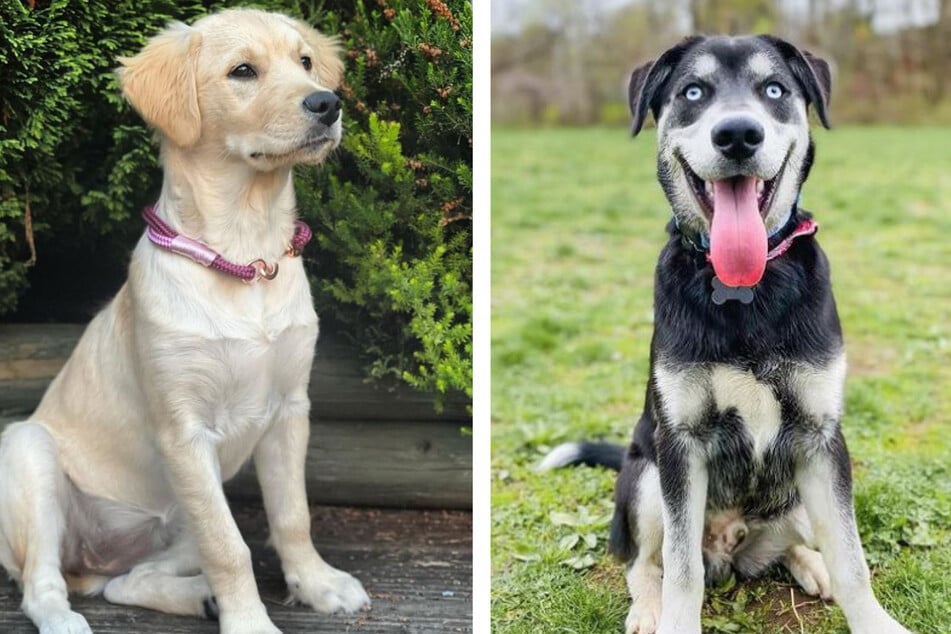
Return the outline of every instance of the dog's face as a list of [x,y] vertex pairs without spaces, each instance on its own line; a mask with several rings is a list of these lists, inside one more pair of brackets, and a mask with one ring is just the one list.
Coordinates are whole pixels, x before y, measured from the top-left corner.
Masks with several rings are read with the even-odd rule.
[[340,101],[333,92],[342,81],[343,67],[336,42],[299,21],[280,15],[254,10],[230,10],[204,17],[191,27],[177,23],[153,38],[137,56],[121,59],[120,78],[124,95],[146,120],[161,132],[166,141],[182,148],[211,148],[219,154],[237,158],[262,171],[294,163],[318,163],[341,141]]
[[826,111],[830,87],[828,64],[779,39],[766,36],[688,38],[651,63],[634,71],[629,90],[635,134],[640,130],[649,108],[657,120],[659,177],[679,223],[694,232],[709,235],[715,269],[719,258],[725,270],[716,272],[730,286],[752,285],[758,281],[765,263],[766,236],[786,220],[810,166],[813,152],[806,109],[812,103],[823,125],[829,126]]

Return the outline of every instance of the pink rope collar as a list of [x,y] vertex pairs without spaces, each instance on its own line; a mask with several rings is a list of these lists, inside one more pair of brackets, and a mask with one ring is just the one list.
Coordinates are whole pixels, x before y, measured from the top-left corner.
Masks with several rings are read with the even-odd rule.
[[[268,263],[259,258],[245,265],[237,264],[226,259],[205,244],[177,233],[155,213],[155,204],[143,208],[142,215],[147,225],[146,234],[151,242],[161,248],[186,257],[204,266],[238,278],[248,283],[253,283],[262,278],[269,280],[274,279],[278,273],[278,262]],[[294,223],[295,231],[285,255],[289,257],[298,257],[312,237],[312,232],[304,222],[298,220]]]
[[767,261],[774,259],[784,254],[792,245],[796,238],[803,236],[815,234],[818,230],[818,224],[811,218],[806,218],[799,223],[793,232],[767,253]]

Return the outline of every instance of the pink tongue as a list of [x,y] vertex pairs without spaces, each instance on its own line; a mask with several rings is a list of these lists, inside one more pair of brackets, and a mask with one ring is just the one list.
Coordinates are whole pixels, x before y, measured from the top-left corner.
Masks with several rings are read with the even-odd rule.
[[710,258],[716,275],[723,284],[731,287],[752,286],[759,282],[765,270],[767,251],[767,236],[765,227],[759,211],[755,177],[738,177],[714,182],[714,210],[710,240]]

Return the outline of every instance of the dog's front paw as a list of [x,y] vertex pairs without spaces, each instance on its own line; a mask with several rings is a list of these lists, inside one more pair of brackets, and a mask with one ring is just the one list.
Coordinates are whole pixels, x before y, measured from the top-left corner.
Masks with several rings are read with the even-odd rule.
[[636,593],[632,598],[632,602],[626,619],[625,628],[625,634],[654,634],[657,630],[661,609],[661,590],[659,578],[646,577],[639,583]]
[[289,590],[294,598],[320,612],[328,614],[338,612],[352,613],[369,607],[370,599],[359,580],[349,574],[326,565],[308,574],[296,575],[288,575],[286,579]]
[[40,634],[92,634],[92,631],[85,618],[78,613],[71,611],[66,611],[59,614],[51,615],[40,623],[38,628]]
[[659,606],[643,605],[635,600],[631,606],[626,619],[625,628],[625,634],[655,634],[659,615]]

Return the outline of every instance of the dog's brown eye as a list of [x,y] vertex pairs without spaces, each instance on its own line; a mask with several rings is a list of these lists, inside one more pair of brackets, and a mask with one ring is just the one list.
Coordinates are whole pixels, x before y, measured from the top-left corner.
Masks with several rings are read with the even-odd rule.
[[244,63],[233,68],[229,74],[229,77],[243,79],[250,79],[256,77],[256,72],[253,67],[248,64]]
[[310,57],[304,56],[299,59],[300,60],[305,70],[310,71],[312,68],[312,62]]

